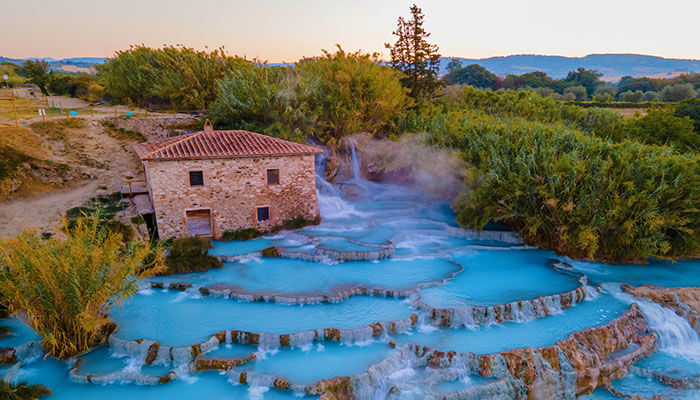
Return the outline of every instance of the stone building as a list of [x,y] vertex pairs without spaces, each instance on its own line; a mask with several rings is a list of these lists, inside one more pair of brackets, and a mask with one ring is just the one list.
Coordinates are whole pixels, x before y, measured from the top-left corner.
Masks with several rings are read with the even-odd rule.
[[306,219],[316,219],[320,213],[315,188],[315,176],[314,157],[323,151],[315,147],[299,144],[247,131],[217,131],[207,122],[203,131],[134,145],[135,150],[142,162],[149,195],[153,205],[158,233],[161,238],[196,235],[218,237],[225,231],[233,231],[244,228],[255,228],[264,232],[289,219],[302,216]]

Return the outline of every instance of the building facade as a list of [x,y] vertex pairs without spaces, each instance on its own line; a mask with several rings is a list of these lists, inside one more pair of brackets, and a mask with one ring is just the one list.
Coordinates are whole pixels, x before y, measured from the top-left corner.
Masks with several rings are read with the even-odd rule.
[[312,221],[320,216],[315,187],[315,155],[323,152],[316,147],[298,144],[247,131],[214,131],[208,123],[203,131],[158,141],[137,144],[133,147],[142,161],[149,194],[155,213],[157,229],[161,238],[201,235],[218,238],[226,231],[250,228],[267,231],[287,220],[300,216]]

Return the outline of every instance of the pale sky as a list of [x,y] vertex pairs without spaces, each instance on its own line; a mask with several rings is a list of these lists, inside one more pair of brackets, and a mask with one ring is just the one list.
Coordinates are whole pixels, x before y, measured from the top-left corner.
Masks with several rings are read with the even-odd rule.
[[[165,44],[181,44],[199,49],[224,46],[229,53],[275,62],[295,61],[304,56],[315,56],[339,43],[347,50],[377,51],[388,59],[383,43],[394,40],[391,34],[399,15],[408,16],[412,1],[389,0],[119,0],[0,0],[0,56],[16,58],[39,57],[108,57],[132,44],[145,44],[156,48]],[[699,0],[430,0],[416,1],[426,15],[426,28],[432,33],[431,42],[438,44],[442,55],[475,58],[516,54],[536,54],[582,56],[592,53],[639,53],[675,58],[700,58]]]

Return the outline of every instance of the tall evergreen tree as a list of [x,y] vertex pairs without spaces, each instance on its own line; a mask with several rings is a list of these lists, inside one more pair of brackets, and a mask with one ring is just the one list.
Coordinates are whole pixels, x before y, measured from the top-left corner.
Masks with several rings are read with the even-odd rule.
[[424,15],[421,9],[414,4],[410,9],[412,17],[408,21],[399,16],[397,29],[392,33],[399,38],[394,44],[386,43],[385,47],[390,50],[392,67],[403,72],[405,76],[401,82],[409,89],[409,93],[414,99],[420,100],[430,96],[440,84],[437,78],[440,57],[438,46],[428,43],[427,38],[431,35],[423,27]]

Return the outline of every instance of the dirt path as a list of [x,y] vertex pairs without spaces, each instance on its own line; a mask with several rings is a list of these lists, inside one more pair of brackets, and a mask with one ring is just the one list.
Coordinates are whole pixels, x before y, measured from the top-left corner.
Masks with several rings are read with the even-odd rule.
[[[81,205],[97,195],[113,193],[114,185],[128,178],[143,179],[140,163],[131,148],[133,141],[121,140],[111,137],[101,123],[102,117],[85,117],[85,127],[78,129],[71,129],[66,144],[73,149],[67,155],[53,154],[46,157],[59,162],[67,162],[85,174],[93,178],[72,183],[68,181],[68,187],[29,197],[19,197],[0,202],[0,237],[11,237],[20,233],[22,229],[35,228],[40,232],[53,231],[62,216],[70,208]],[[22,125],[26,126],[40,118],[34,118],[29,120],[23,120]]]

